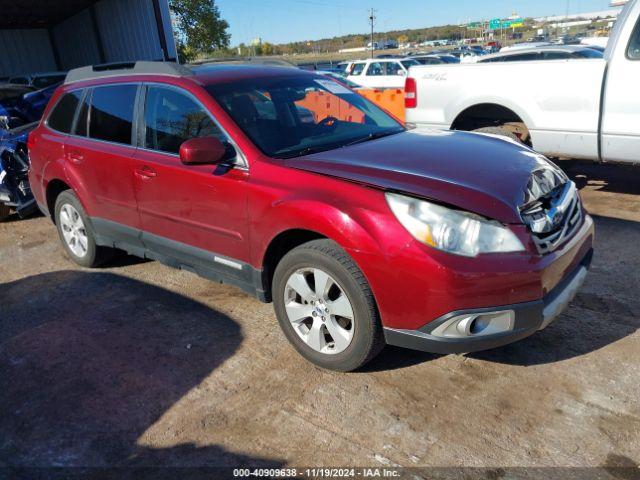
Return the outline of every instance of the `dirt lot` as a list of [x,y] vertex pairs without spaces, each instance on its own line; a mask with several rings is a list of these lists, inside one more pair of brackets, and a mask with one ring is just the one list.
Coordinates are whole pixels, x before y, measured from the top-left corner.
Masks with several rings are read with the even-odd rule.
[[640,207],[640,169],[562,162],[582,189],[583,197],[597,224],[597,248],[592,273],[568,312],[546,330],[509,347],[467,356],[439,356],[389,348],[364,371],[350,374],[329,373],[309,365],[290,348],[278,328],[271,308],[231,287],[218,285],[179,271],[127,257],[94,272],[75,267],[64,257],[53,225],[43,217],[0,222],[0,465],[47,466],[233,465],[294,466],[531,466],[600,467],[607,478],[636,478],[614,473],[615,466],[636,466],[640,461]]

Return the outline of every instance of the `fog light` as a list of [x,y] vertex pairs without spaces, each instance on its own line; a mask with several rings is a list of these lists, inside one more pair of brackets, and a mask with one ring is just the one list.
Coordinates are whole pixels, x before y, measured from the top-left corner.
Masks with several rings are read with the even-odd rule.
[[448,338],[463,338],[476,337],[496,334],[514,330],[515,311],[511,310],[505,310],[503,311],[476,313],[472,313],[456,316],[446,321],[434,329],[430,334],[434,336]]

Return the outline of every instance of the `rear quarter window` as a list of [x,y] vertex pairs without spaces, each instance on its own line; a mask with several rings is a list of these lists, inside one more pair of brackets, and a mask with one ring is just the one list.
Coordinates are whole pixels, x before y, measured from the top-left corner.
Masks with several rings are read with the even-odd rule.
[[89,138],[128,145],[132,144],[132,128],[135,102],[137,91],[137,85],[108,85],[94,88],[92,96],[89,126]]
[[632,60],[640,60],[640,20],[636,25],[633,33],[628,47],[627,54],[628,58]]
[[53,109],[46,124],[52,129],[62,133],[71,133],[74,116],[83,94],[82,89],[64,94]]

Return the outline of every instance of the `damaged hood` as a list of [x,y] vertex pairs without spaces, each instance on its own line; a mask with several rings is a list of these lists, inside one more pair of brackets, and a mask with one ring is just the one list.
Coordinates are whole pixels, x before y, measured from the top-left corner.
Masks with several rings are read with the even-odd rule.
[[[506,223],[523,223],[519,210],[538,197],[567,181],[564,173],[539,154],[510,140],[499,137],[459,132],[416,129],[387,137],[333,150],[287,160],[290,167],[331,176],[388,190],[400,192],[444,203]],[[541,183],[538,179],[547,180]]]

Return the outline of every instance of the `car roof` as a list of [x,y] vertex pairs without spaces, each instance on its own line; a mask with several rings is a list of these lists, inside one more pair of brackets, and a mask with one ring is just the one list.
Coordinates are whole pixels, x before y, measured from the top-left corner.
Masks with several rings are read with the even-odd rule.
[[204,84],[214,84],[254,78],[284,77],[316,75],[315,71],[305,70],[297,68],[277,66],[254,65],[238,64],[224,64],[220,65],[209,65],[193,67],[191,69],[195,78]]
[[495,58],[500,58],[531,53],[556,52],[563,52],[572,53],[580,51],[589,50],[589,46],[579,45],[549,45],[545,46],[533,47],[515,49],[484,56],[481,61],[483,62]]
[[72,70],[68,73],[64,84],[66,85],[89,81],[93,82],[116,78],[126,81],[137,77],[162,76],[176,78],[190,78],[201,84],[223,83],[250,78],[256,78],[313,75],[313,71],[307,71],[291,66],[286,67],[258,64],[254,65],[238,63],[220,63],[192,66],[187,66],[169,62],[150,62],[140,61],[134,63],[88,66]]

